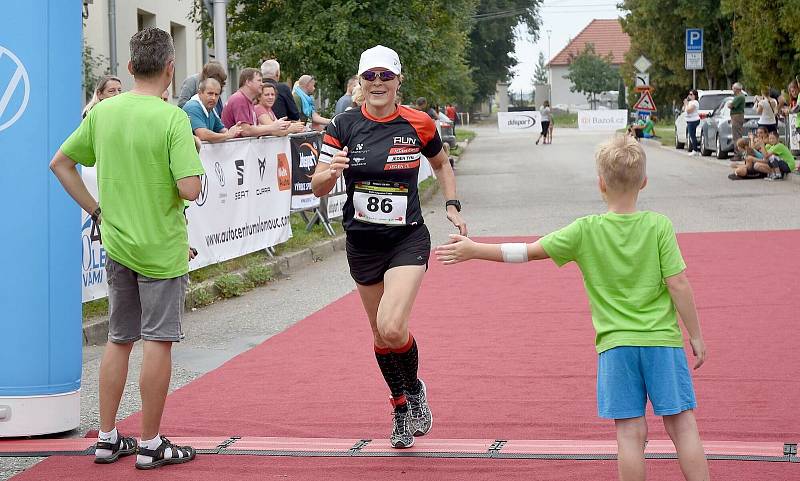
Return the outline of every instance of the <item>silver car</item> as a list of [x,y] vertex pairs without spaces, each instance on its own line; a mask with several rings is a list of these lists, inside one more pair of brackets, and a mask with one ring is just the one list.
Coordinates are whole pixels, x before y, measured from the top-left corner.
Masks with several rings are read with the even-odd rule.
[[[713,111],[705,119],[701,121],[700,130],[700,151],[702,156],[709,156],[713,153],[716,153],[717,158],[723,159],[727,158],[728,154],[734,150],[732,135],[732,131],[730,109],[727,104],[734,99],[732,96],[723,98]],[[756,112],[754,106],[754,97],[748,96],[745,101],[745,123],[753,119],[758,120],[759,116]]]

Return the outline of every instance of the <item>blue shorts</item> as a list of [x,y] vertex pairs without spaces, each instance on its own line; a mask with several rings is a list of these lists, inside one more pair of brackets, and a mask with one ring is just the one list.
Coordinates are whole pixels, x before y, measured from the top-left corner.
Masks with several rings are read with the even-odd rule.
[[647,400],[649,398],[655,414],[660,416],[674,415],[687,410],[696,408],[696,400],[685,353],[682,348],[666,347],[646,347],[624,346],[611,349],[600,353],[598,361],[597,390],[598,413],[600,417],[611,419],[624,419],[644,416]]

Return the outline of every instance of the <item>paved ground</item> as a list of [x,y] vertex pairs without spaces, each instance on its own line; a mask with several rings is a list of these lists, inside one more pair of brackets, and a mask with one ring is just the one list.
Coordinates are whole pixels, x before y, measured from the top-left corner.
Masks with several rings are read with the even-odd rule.
[[[495,124],[474,128],[479,133],[457,166],[458,189],[471,236],[508,235],[540,235],[564,225],[579,216],[603,211],[604,207],[598,190],[594,165],[594,149],[607,135],[582,133],[569,129],[556,129],[553,145],[534,145],[532,137],[522,134],[498,134]],[[252,291],[240,298],[218,303],[187,315],[184,326],[187,338],[175,348],[172,390],[182,386],[354,289],[343,253],[337,252],[333,256],[312,265],[293,276]],[[649,184],[640,197],[640,207],[659,211],[671,217],[678,232],[795,229],[800,227],[800,185],[794,182],[771,183],[758,180],[732,182],[725,177],[730,171],[723,165],[706,159],[689,157],[684,153],[647,144]],[[66,436],[81,436],[97,426],[97,373],[102,347],[86,347],[84,351],[81,427]],[[432,233],[434,245],[445,242],[451,229],[444,217],[443,201],[439,194],[424,206],[425,220]],[[141,352],[140,346],[132,357],[128,389],[119,413],[122,418],[139,410],[137,379]],[[38,460],[22,458],[0,458],[0,479],[7,479]]]

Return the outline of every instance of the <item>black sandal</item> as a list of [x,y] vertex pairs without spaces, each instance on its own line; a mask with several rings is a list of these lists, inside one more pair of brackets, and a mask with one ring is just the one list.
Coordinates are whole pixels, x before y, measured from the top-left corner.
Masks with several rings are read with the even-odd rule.
[[[190,446],[178,446],[169,441],[164,435],[160,436],[162,442],[160,446],[153,450],[141,447],[138,448],[139,455],[152,457],[152,461],[148,463],[141,463],[137,462],[135,466],[138,469],[146,470],[169,464],[179,464],[189,462],[195,458],[196,452],[194,448]],[[165,449],[170,448],[173,456],[169,457],[165,457]],[[180,453],[180,457],[175,456],[176,453]]]
[[99,457],[95,456],[94,462],[98,464],[108,464],[116,462],[119,458],[137,453],[137,443],[135,439],[130,437],[125,437],[118,433],[118,438],[116,443],[112,443],[99,441],[96,443],[95,450],[103,449],[112,451],[111,455],[107,457]]

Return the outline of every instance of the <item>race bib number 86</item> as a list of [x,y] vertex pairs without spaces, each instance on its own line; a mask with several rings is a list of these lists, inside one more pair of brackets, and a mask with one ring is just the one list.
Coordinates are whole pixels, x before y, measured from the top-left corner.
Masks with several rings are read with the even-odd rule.
[[356,220],[368,223],[387,225],[405,225],[407,219],[408,185],[404,183],[376,181],[364,181],[355,183],[353,199]]

